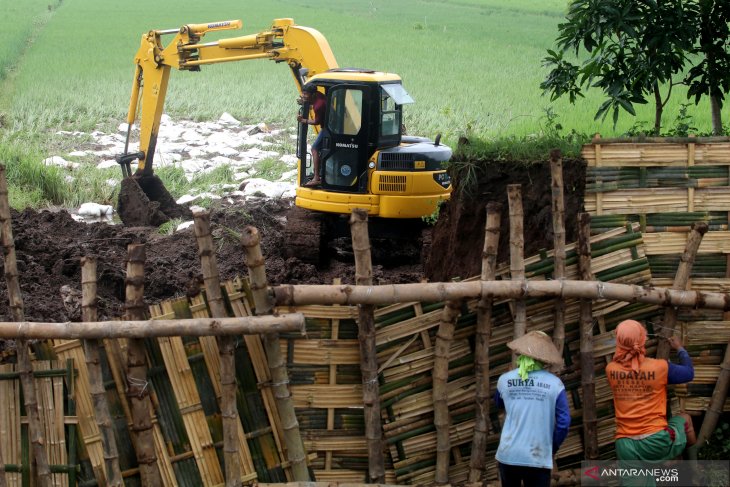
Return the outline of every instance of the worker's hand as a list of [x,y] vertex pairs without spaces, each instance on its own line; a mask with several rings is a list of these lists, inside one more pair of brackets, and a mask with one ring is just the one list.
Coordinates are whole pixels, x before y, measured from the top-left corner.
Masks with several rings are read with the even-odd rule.
[[298,115],[297,117],[297,121],[300,123],[305,123],[308,121],[302,115]]
[[683,345],[680,339],[676,336],[673,336],[667,339],[671,348],[676,351],[683,347]]

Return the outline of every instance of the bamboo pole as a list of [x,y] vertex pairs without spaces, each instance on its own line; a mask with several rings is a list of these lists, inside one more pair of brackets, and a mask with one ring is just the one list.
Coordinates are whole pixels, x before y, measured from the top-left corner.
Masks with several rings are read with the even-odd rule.
[[722,414],[730,386],[730,341],[726,347],[724,357],[711,399],[706,412],[699,432],[697,436],[696,446],[691,447],[697,449],[701,448],[715,429],[719,419]]
[[[598,440],[595,385],[593,330],[592,300],[580,299],[580,320],[581,324],[580,347],[581,378],[583,395],[582,402],[583,437],[585,458],[593,460],[598,458]],[[589,281],[595,280],[591,268],[590,227],[590,215],[586,213],[580,213],[579,218],[578,250],[579,258],[579,266],[582,279]]]
[[[50,486],[52,480],[45,445],[46,444],[41,423],[29,350],[29,344],[24,340],[16,340],[17,365],[24,397],[24,403],[29,423],[29,432],[39,485],[43,487]],[[25,321],[24,312],[24,305],[20,288],[15,247],[13,236],[6,174],[4,165],[0,165],[0,238],[3,250],[5,276],[7,287],[11,314],[15,322],[21,322]],[[5,475],[3,471],[0,482],[6,483]],[[4,466],[2,456],[0,451],[0,464]]]
[[[486,466],[486,450],[488,431],[490,391],[489,370],[489,345],[491,334],[492,322],[493,300],[489,297],[484,297],[477,303],[477,321],[475,333],[475,423],[470,458],[469,482],[477,482],[481,480]],[[495,280],[496,264],[500,231],[501,205],[495,202],[489,202],[487,208],[485,239],[482,257],[482,266],[480,280],[485,281]]]
[[[509,240],[510,248],[510,279],[513,281],[525,281],[524,254],[524,218],[521,191],[521,185],[515,184],[507,186],[509,211],[510,231],[510,236]],[[516,298],[513,304],[513,339],[517,339],[526,333],[526,304],[524,298]],[[512,362],[516,361],[517,355],[514,351],[512,354]]]
[[[369,482],[385,483],[385,475],[379,390],[375,324],[374,319],[374,305],[358,305],[358,314],[360,358],[362,378],[365,428],[368,447],[368,477]],[[352,237],[352,244],[355,260],[355,281],[357,285],[372,285],[372,265],[368,227],[368,220],[367,211],[362,209],[354,209],[350,218],[350,222]]]
[[[289,382],[285,359],[282,355],[278,332],[264,332],[264,343],[272,379],[272,386],[281,418],[288,458],[291,465],[292,476],[295,481],[306,481],[310,480],[307,464],[307,459],[289,387]],[[256,315],[266,315],[272,312],[274,304],[269,293],[266,275],[264,258],[261,251],[258,229],[248,226],[243,229],[241,241],[245,251]]]
[[[115,433],[106,396],[106,390],[104,386],[100,357],[102,345],[99,339],[85,339],[83,343],[86,364],[88,372],[89,388],[93,404],[96,421],[101,436],[106,474],[106,483],[111,487],[119,487],[123,486]],[[94,323],[97,319],[97,263],[96,258],[84,257],[81,259],[82,303],[82,320]]]
[[300,313],[289,313],[272,316],[241,317],[229,318],[202,318],[162,320],[141,320],[90,322],[0,322],[0,338],[33,339],[55,338],[62,339],[116,339],[120,338],[133,339],[184,336],[211,336],[254,335],[269,332],[286,332],[299,331],[304,333],[305,325],[304,315]]
[[681,291],[660,287],[644,286],[593,281],[589,282],[575,280],[553,281],[532,280],[528,281],[470,281],[446,283],[418,283],[369,286],[335,285],[279,285],[272,288],[276,306],[328,305],[333,304],[347,305],[368,304],[380,305],[407,302],[439,302],[457,299],[478,299],[489,296],[495,298],[513,299],[520,298],[544,298],[557,297],[579,299],[609,300],[702,309],[730,310],[730,294],[717,292]]
[[442,311],[434,348],[433,381],[432,391],[434,418],[437,440],[436,451],[435,485],[445,485],[449,484],[450,442],[450,431],[451,421],[448,404],[449,398],[448,388],[449,364],[449,352],[454,333],[455,325],[461,311],[461,300],[448,300]]
[[[241,478],[242,468],[239,459],[238,433],[239,419],[236,401],[237,387],[235,365],[235,345],[234,338],[230,336],[219,336],[218,341],[220,364],[220,378],[222,390],[221,399],[221,412],[223,427],[224,444],[223,449],[226,480],[226,487],[237,487],[242,485]],[[210,231],[210,220],[209,213],[204,211],[195,211],[194,216],[194,229],[198,245],[207,299],[212,318],[226,318],[227,313],[223,299],[219,275],[212,237]]]
[[[707,224],[703,222],[698,222],[692,225],[690,233],[688,237],[684,251],[680,259],[672,289],[680,291],[686,290],[697,253],[703,237],[708,230]],[[657,358],[665,359],[669,358],[670,346],[668,339],[673,336],[677,320],[677,309],[673,307],[666,307],[664,314],[664,318],[661,329],[658,335],[665,339],[660,339],[657,346]]]
[[[154,413],[150,395],[150,388],[147,378],[147,363],[144,343],[142,339],[137,338],[128,340],[126,363],[127,395],[129,397],[132,416],[132,435],[141,478],[143,485],[156,486],[163,485],[161,473],[157,463],[152,418]],[[146,306],[143,299],[144,279],[145,248],[143,244],[129,244],[128,249],[127,273],[126,280],[126,319],[144,320]]]
[[[566,236],[565,223],[564,191],[562,161],[562,156],[559,149],[554,149],[550,154],[552,181],[552,212],[554,239],[554,264],[553,279],[558,280],[564,279],[566,274],[566,257],[565,243]],[[565,314],[566,302],[561,299],[556,299],[554,304],[555,314],[555,323],[553,333],[553,341],[560,354],[563,354],[565,338]]]

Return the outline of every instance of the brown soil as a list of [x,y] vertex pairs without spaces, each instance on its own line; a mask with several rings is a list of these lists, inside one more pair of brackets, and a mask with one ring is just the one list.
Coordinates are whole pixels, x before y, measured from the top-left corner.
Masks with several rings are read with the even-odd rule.
[[[486,205],[491,201],[501,202],[501,225],[498,262],[509,262],[509,214],[507,200],[507,184],[521,184],[524,219],[524,257],[537,254],[540,249],[553,249],[552,196],[550,166],[548,162],[538,162],[529,165],[516,165],[505,163],[492,163],[487,165],[476,190],[471,197],[452,198],[442,209],[434,229],[431,253],[425,264],[425,275],[432,281],[448,281],[455,278],[466,278],[480,274],[486,219]],[[585,182],[585,163],[581,160],[563,160],[566,242],[575,242],[577,214],[583,211],[583,201]]]
[[[170,235],[160,235],[155,228],[75,222],[67,211],[24,211],[11,214],[26,320],[31,321],[79,321],[80,257],[93,256],[98,259],[99,320],[118,318],[123,314],[126,248],[131,243],[146,243],[145,297],[150,304],[197,291],[202,279],[193,228]],[[443,208],[438,222],[433,231],[431,244],[425,243],[423,251],[426,265],[418,264],[420,249],[413,246],[411,258],[382,259],[383,264],[373,266],[373,277],[376,284],[417,282],[425,277],[433,282],[479,274],[484,233],[485,204],[493,199],[504,203],[500,255],[500,262],[508,258],[508,221],[506,201],[506,184],[522,183],[525,220],[525,255],[530,255],[542,248],[552,248],[551,197],[549,165],[542,163],[521,167],[490,163],[475,198],[455,198]],[[212,231],[217,245],[217,259],[221,278],[225,280],[246,274],[244,252],[235,234],[247,225],[255,225],[261,234],[268,279],[271,284],[290,283],[329,283],[337,277],[346,283],[354,283],[354,266],[348,252],[336,254],[326,268],[320,269],[295,257],[287,257],[283,223],[292,201],[270,201],[222,206],[211,210]],[[574,222],[582,206],[585,168],[579,161],[563,161],[566,193],[566,222]],[[0,283],[0,321],[10,321],[6,286]],[[567,224],[567,241],[573,241],[573,225]]]

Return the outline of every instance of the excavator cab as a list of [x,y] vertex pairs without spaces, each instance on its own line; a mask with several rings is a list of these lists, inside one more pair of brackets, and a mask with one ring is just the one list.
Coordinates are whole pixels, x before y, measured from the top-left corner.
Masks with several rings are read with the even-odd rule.
[[414,102],[397,75],[356,68],[330,69],[310,79],[326,97],[327,102],[324,123],[320,130],[326,130],[319,165],[321,185],[315,189],[303,186],[314,177],[310,154],[306,151],[307,125],[302,125],[299,130],[298,151],[300,166],[296,206],[330,213],[349,214],[354,207],[366,208],[371,215],[389,218],[419,218],[434,212],[440,201],[447,199],[451,191],[450,182],[446,171],[440,166],[452,156],[449,148],[424,138],[403,136],[402,110],[404,105]]

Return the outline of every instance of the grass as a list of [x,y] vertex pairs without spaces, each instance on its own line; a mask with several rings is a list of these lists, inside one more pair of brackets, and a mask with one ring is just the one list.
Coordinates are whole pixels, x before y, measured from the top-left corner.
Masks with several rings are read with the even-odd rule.
[[[405,122],[409,133],[433,137],[441,132],[445,143],[455,146],[459,136],[471,139],[467,160],[479,157],[513,160],[530,156],[553,144],[576,145],[577,137],[562,142],[544,130],[546,112],[559,116],[562,134],[601,134],[605,137],[617,136],[654,117],[651,106],[640,106],[637,118],[622,116],[617,127],[592,120],[602,97],[592,90],[574,106],[563,100],[552,103],[540,93],[539,84],[547,73],[540,63],[553,43],[567,4],[565,0],[398,0],[339,0],[291,0],[242,4],[233,0],[181,7],[175,0],[162,0],[152,3],[136,0],[113,3],[88,0],[45,1],[25,0],[21,9],[9,0],[0,0],[3,11],[4,42],[0,49],[0,145],[12,140],[41,148],[27,152],[25,157],[43,159],[68,144],[53,134],[60,129],[85,131],[100,129],[109,132],[125,118],[132,84],[133,60],[142,33],[154,28],[177,28],[187,23],[243,18],[243,31],[223,31],[205,36],[204,41],[264,31],[274,18],[291,17],[299,24],[314,27],[326,36],[341,66],[367,67],[399,73],[416,103],[405,108]],[[272,123],[293,127],[297,94],[286,65],[261,60],[202,67],[201,73],[173,71],[164,110],[175,119],[212,120],[227,112],[245,123]],[[66,190],[76,194],[62,199],[73,202],[91,193],[102,199],[115,197],[104,184],[109,175],[83,176]],[[699,134],[709,131],[709,108],[703,104],[686,108]],[[665,114],[665,125],[679,117],[685,98],[677,88]],[[174,195],[188,184],[180,174],[157,170]],[[274,161],[264,162],[259,174],[281,175],[282,168]]]

